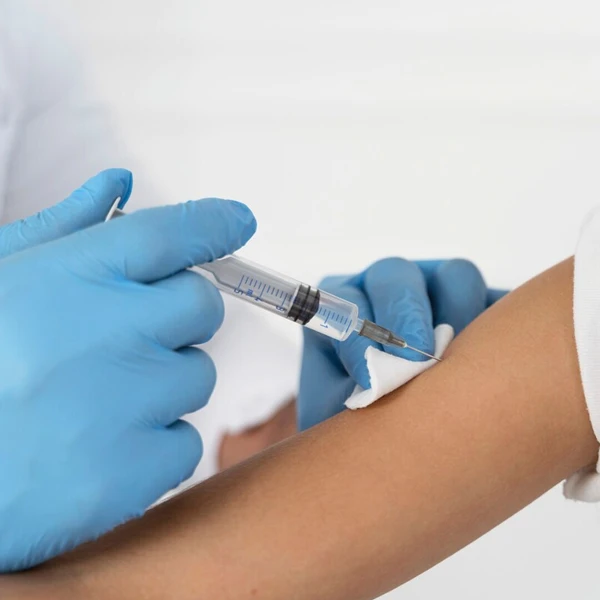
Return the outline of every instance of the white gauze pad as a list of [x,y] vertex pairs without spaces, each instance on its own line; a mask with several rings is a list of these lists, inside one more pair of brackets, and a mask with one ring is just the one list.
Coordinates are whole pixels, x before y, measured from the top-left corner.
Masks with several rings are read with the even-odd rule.
[[[434,365],[437,361],[432,359],[425,361],[412,361],[389,354],[370,346],[365,353],[365,358],[372,388],[365,390],[357,384],[352,394],[345,403],[346,407],[353,410],[366,407],[385,395],[393,391]],[[435,348],[434,355],[440,359],[454,336],[453,328],[446,324],[441,324],[434,329]]]

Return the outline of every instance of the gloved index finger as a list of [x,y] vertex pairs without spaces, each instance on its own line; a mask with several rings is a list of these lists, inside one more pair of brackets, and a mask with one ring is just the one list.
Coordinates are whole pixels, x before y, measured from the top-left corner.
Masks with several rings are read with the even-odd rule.
[[[377,324],[388,329],[405,340],[409,345],[433,355],[435,349],[432,312],[424,276],[419,268],[414,263],[398,258],[389,258],[377,262],[364,273],[363,288],[369,300]],[[424,356],[414,351],[393,346],[384,346],[385,351],[400,357],[417,361],[428,360]]]
[[486,306],[489,307],[509,293],[509,291],[503,289],[489,288],[487,291]]
[[483,311],[505,295],[507,291],[488,288],[480,271],[475,264],[467,260],[461,259],[452,259],[448,260],[429,260],[416,262],[426,279],[428,292],[433,312],[434,326],[440,323],[448,323],[454,328],[455,334],[459,333]]
[[213,198],[143,210],[97,226],[72,236],[69,241],[76,244],[84,243],[86,253],[94,256],[98,265],[131,280],[143,283],[148,283],[162,279],[192,266],[212,261],[236,251],[247,242],[256,230],[256,221],[249,208],[238,202]]

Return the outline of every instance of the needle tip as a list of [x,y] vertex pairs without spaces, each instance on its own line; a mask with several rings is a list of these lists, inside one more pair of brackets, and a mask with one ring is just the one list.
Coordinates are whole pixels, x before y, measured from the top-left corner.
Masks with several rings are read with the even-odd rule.
[[406,345],[406,348],[410,349],[419,353],[422,355],[434,360],[438,362],[442,362],[441,359],[417,348],[415,348],[409,345]]

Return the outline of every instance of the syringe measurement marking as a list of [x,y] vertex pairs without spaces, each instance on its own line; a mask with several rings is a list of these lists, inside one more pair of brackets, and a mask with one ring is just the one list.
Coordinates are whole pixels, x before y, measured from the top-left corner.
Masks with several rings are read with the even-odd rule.
[[241,286],[245,278],[246,277],[242,276],[236,288],[234,288],[234,293],[243,293]]
[[325,328],[329,328],[329,323],[338,323],[343,326],[347,325],[346,330],[343,332],[346,333],[348,329],[352,323],[350,319],[344,316],[340,313],[334,312],[322,305],[317,312],[317,315],[321,316],[322,319],[324,319],[320,326]]
[[[281,312],[285,312],[285,306],[288,301],[292,299],[291,295],[283,290],[267,284],[257,279],[252,278],[246,275],[242,275],[238,284],[234,289],[234,293],[243,294],[253,298],[256,302],[267,302],[263,297],[265,294],[274,298],[279,298],[280,302],[274,308]],[[344,334],[347,332],[352,323],[348,317],[344,317],[339,313],[333,312],[322,305],[317,312],[324,320],[320,327],[329,328],[329,321],[343,325],[347,325]],[[244,283],[249,288],[255,288],[260,294],[255,297],[253,290],[241,288]]]
[[[291,295],[287,294],[282,290],[270,285],[267,286],[265,283],[246,275],[243,275],[238,284],[234,289],[234,293],[245,295],[254,298],[255,301],[267,302],[263,297],[264,293],[272,297],[280,298],[281,300],[275,307],[275,309],[281,312],[285,312],[285,304],[289,298],[291,300]],[[250,287],[255,288],[260,292],[260,296],[255,296],[253,290],[249,289]]]
[[352,322],[350,319],[350,323],[349,321],[348,325],[344,331],[344,336],[347,333],[352,324]]
[[284,296],[281,303],[279,307],[276,307],[280,310],[283,311],[284,309],[284,305],[288,298],[292,299],[291,298],[291,295],[287,293],[284,293]]

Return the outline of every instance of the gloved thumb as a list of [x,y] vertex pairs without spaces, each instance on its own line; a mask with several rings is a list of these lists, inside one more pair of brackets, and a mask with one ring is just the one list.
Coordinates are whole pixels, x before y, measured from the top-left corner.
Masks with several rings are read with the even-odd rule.
[[57,239],[103,221],[115,200],[120,197],[119,207],[124,206],[131,194],[133,182],[131,171],[123,169],[108,169],[91,178],[62,202],[25,219],[13,222],[0,228],[0,258],[7,256],[33,246]]

